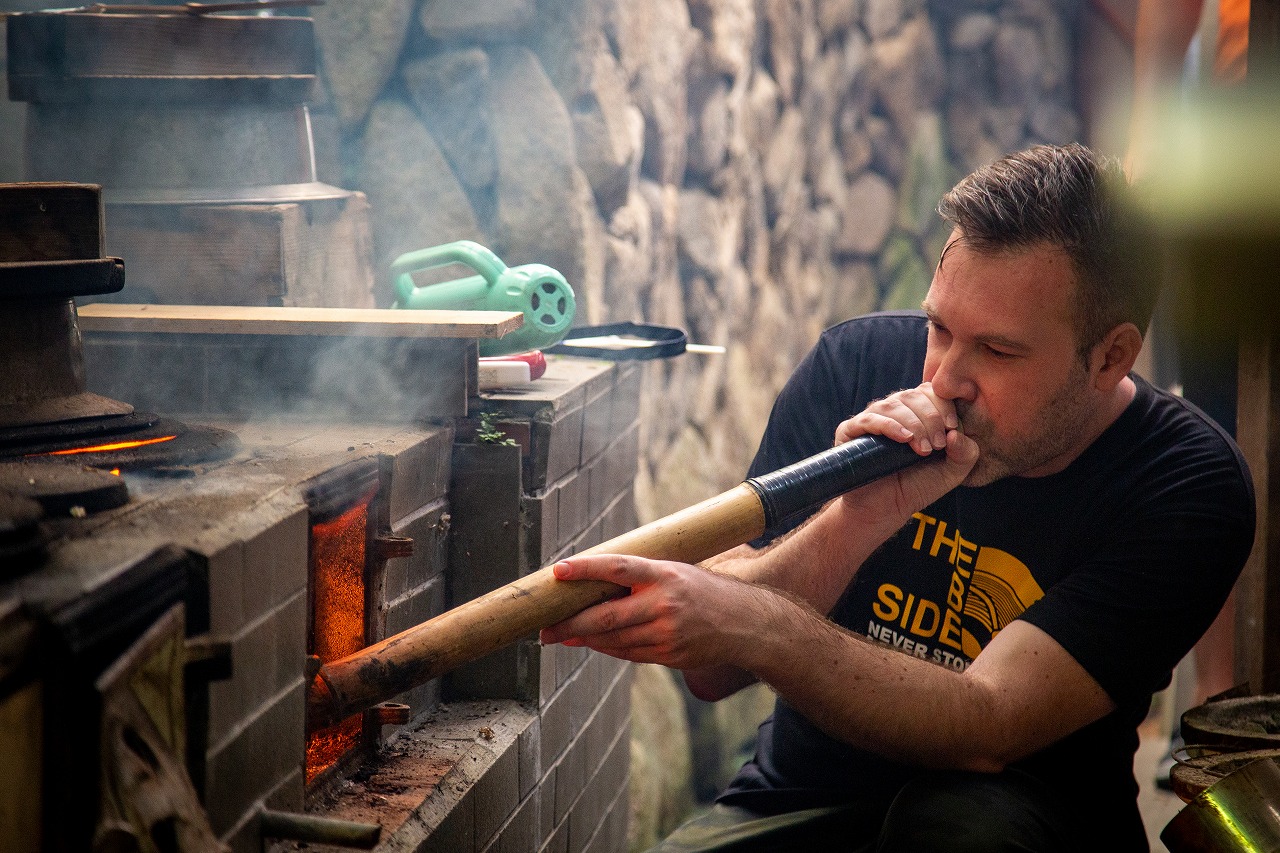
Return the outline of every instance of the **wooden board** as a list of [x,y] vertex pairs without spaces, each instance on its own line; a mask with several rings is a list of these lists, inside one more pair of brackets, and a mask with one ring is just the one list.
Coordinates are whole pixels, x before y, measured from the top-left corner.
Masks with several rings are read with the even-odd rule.
[[480,311],[359,309],[284,307],[163,305],[140,305],[97,303],[78,308],[79,326],[83,331],[242,335],[360,336],[394,338],[450,338],[481,339],[498,338],[519,328],[524,322],[520,312]]

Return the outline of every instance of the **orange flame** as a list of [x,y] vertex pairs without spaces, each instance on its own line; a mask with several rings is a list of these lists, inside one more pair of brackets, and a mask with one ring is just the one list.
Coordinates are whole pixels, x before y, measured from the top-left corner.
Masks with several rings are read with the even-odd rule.
[[173,440],[178,436],[171,435],[161,437],[112,443],[79,448],[75,448],[53,451],[43,454],[31,454],[34,455],[68,455],[114,451],[161,443]]
[[[339,659],[363,648],[365,644],[365,550],[371,492],[358,504],[333,520],[312,525],[311,565],[314,596],[314,626],[312,653],[323,662]],[[331,728],[311,733],[308,739],[304,778],[307,784],[360,742],[363,718],[358,713]]]

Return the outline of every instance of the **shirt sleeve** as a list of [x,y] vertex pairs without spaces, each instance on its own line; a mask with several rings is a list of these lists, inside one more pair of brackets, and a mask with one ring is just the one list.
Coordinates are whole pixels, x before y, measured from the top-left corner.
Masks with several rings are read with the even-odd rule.
[[1170,671],[1204,633],[1224,603],[1253,545],[1254,514],[1251,482],[1242,462],[1219,447],[1181,448],[1178,465],[1143,471],[1141,488],[1130,491],[1131,503],[1118,502],[1108,531],[1098,538],[1103,544],[1021,616],[1053,637],[1085,668],[1120,707],[1143,699],[1167,685]]

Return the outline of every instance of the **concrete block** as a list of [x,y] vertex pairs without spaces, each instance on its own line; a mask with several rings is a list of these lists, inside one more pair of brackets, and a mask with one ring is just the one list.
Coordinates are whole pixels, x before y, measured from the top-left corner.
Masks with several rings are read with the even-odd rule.
[[609,460],[609,454],[602,454],[588,462],[584,462],[584,468],[580,475],[585,475],[588,481],[587,508],[588,517],[592,519],[598,519],[603,516],[615,496],[608,493],[609,481],[607,469]]
[[521,799],[538,799],[531,796],[542,777],[542,770],[540,740],[540,721],[535,717],[531,724],[519,734],[517,744],[519,795]]
[[595,785],[605,791],[612,792],[626,788],[630,767],[630,737],[628,732],[619,732],[603,757],[595,777]]
[[295,684],[261,709],[255,717],[246,722],[241,732],[208,754],[205,787],[209,816],[215,832],[222,833],[235,826],[258,801],[276,788],[280,782],[302,766],[304,745],[299,726],[305,711],[304,686],[300,677]]
[[399,598],[384,603],[383,625],[387,636],[399,633],[443,612],[444,606],[443,578],[436,578],[415,590],[411,590]]
[[493,840],[519,804],[519,761],[518,748],[503,750],[477,782],[473,790],[475,801],[475,835],[477,848],[484,848]]
[[590,650],[580,647],[572,647],[561,645],[555,646],[557,655],[556,660],[557,684],[562,685],[568,682],[586,662],[591,654]]
[[[304,811],[304,785],[302,771],[300,769],[284,779],[277,788],[263,799],[263,805],[267,808],[280,811],[300,813]],[[221,839],[230,846],[232,853],[260,853],[264,848],[261,838],[259,822],[256,816],[257,808],[251,808],[242,818],[240,822]]]
[[599,702],[599,688],[598,669],[590,664],[590,658],[595,657],[597,653],[588,651],[586,660],[566,685],[572,696],[570,722],[575,732],[580,733]]
[[569,826],[567,821],[563,821],[550,835],[545,844],[540,849],[539,853],[568,853],[569,849]]
[[539,707],[543,707],[551,700],[559,685],[557,674],[557,659],[559,652],[560,646],[539,647],[538,657],[539,665],[539,688],[538,703]]
[[566,546],[579,536],[589,523],[587,499],[588,480],[584,472],[572,472],[559,481],[558,531],[559,545]]
[[558,849],[562,849],[567,843],[568,830],[567,823],[556,823],[554,806],[556,766],[551,766],[536,793],[540,803],[540,839],[549,842],[554,836],[561,834],[557,831],[563,829],[563,838]]
[[603,520],[596,517],[575,541],[573,547],[574,553],[578,553],[601,544],[602,540]]
[[451,810],[427,840],[422,848],[422,853],[470,853],[477,850],[475,826],[476,816],[476,799],[470,790]]
[[639,463],[639,425],[635,424],[622,433],[607,451],[609,460],[606,471],[608,478],[603,490],[604,494],[611,496],[619,495],[634,489],[634,483]]
[[611,803],[607,806],[604,818],[596,833],[587,846],[585,853],[611,853],[626,849],[629,809],[627,794],[627,787],[624,783],[616,792]]
[[529,853],[539,848],[541,839],[539,836],[540,818],[539,808],[541,800],[537,797],[528,797],[521,804],[506,826],[502,828],[495,844],[490,847],[498,853]]
[[[540,430],[541,425],[535,422],[534,433],[535,450],[540,442],[546,442],[545,463],[545,483],[554,483],[570,472],[579,468],[582,460],[581,454],[583,422],[583,411],[580,406],[564,412]],[[538,479],[535,473],[534,482]]]
[[421,586],[433,578],[443,575],[448,564],[448,534],[452,519],[447,499],[438,499],[420,508],[416,512],[391,525],[393,535],[410,537],[414,540],[414,552],[410,557],[387,560],[388,584],[390,588],[393,571],[398,584],[400,576],[404,578],[405,587],[396,594]]
[[452,427],[439,427],[430,431],[420,443],[391,457],[383,457],[383,464],[390,467],[391,488],[389,501],[390,517],[393,526],[417,512],[424,506],[444,498],[448,490],[454,434]]
[[[383,575],[383,592],[381,597],[383,601],[395,600],[402,597],[408,592],[408,575],[409,563],[412,558],[389,559],[386,563]],[[393,529],[392,534],[398,536],[409,536],[410,534],[402,530]],[[415,556],[416,554],[416,538],[415,540]]]
[[570,823],[570,850],[585,850],[600,849],[596,843],[607,822],[609,814],[620,791],[625,791],[629,766],[630,743],[628,738],[617,738],[603,755],[599,768],[588,768],[589,778],[569,817]]
[[299,503],[293,511],[245,542],[243,587],[244,615],[246,620],[251,620],[272,607],[306,589],[308,578],[308,547],[309,523],[305,506]]
[[558,524],[559,490],[554,486],[537,494],[524,496],[521,501],[522,526],[525,538],[526,571],[533,571],[552,563],[559,549]]
[[598,458],[615,434],[610,432],[613,398],[612,387],[588,399],[584,405],[583,414],[581,458],[584,464]]
[[242,590],[244,583],[244,542],[235,541],[211,554],[205,553],[209,583],[210,630],[214,635],[228,638],[240,632],[245,620]]
[[451,487],[451,516],[449,601],[455,606],[506,584],[520,577],[520,457],[518,448],[499,445],[455,445],[453,460],[453,479]]
[[595,775],[588,768],[585,783],[568,816],[570,829],[569,836],[569,851],[585,851],[594,836],[604,816],[605,806],[611,801],[614,792],[601,790]]
[[226,739],[234,735],[246,717],[257,713],[262,705],[301,677],[305,660],[306,618],[306,595],[301,592],[231,638],[232,662],[232,679],[210,683],[210,713],[208,742],[212,750],[220,749]]
[[265,800],[265,804],[269,809],[291,812],[301,812],[305,809],[304,800],[304,777],[300,768],[283,779],[274,791],[268,794]]
[[638,515],[635,502],[634,489],[628,489],[612,501],[602,517],[602,541],[607,541],[632,530],[639,526]]
[[[588,777],[586,749],[581,742],[575,741],[566,751],[557,768],[555,783],[555,819],[557,824],[569,815],[580,795]],[[572,842],[572,832],[570,838]]]
[[567,689],[561,688],[541,710],[541,759],[543,767],[550,767],[556,763],[574,735],[570,722],[572,696]]

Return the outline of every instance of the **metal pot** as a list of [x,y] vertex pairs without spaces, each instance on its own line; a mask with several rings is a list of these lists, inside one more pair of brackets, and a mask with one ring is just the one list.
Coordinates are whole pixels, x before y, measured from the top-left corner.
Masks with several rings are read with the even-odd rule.
[[1280,849],[1280,766],[1275,759],[1268,758],[1255,761],[1224,777],[1192,800],[1162,831],[1160,838],[1172,853],[1271,853]]

